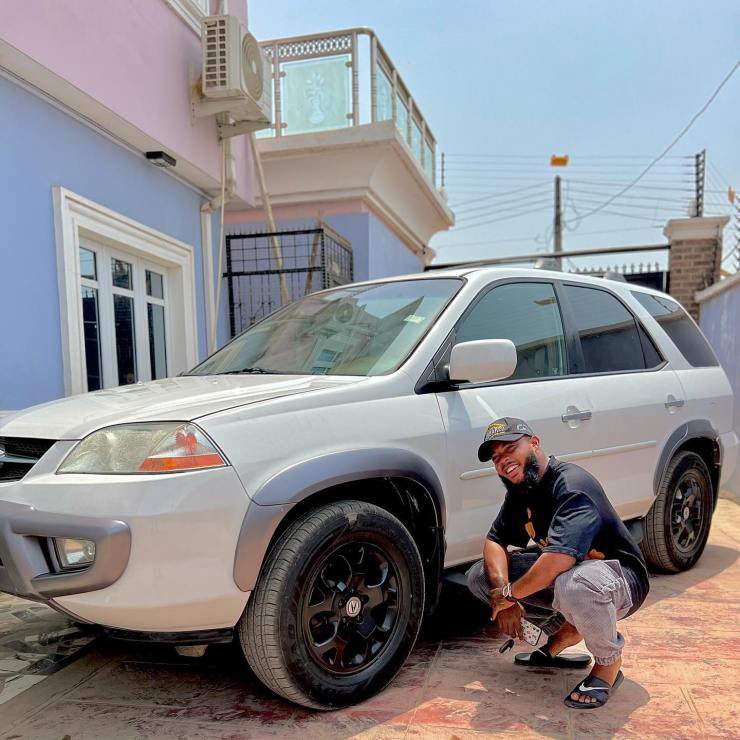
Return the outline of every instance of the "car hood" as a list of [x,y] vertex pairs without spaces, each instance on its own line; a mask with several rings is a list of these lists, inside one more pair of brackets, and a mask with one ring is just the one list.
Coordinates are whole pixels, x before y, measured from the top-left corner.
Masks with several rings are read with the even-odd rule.
[[97,429],[114,424],[142,421],[192,420],[199,417],[238,406],[262,402],[281,397],[355,383],[365,379],[364,377],[331,377],[307,375],[221,375],[217,376],[185,376],[126,386],[79,395],[28,408],[0,419],[0,436],[15,436],[54,439],[79,439]]

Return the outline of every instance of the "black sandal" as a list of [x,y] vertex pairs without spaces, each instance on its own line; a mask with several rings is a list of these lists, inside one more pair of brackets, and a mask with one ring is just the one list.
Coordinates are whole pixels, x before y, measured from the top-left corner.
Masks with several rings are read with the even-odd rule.
[[[577,686],[569,692],[567,696],[564,700],[565,705],[571,708],[578,709],[593,709],[598,708],[606,704],[610,697],[611,692],[615,691],[623,681],[624,676],[620,669],[612,686],[606,682],[594,676],[590,675]],[[577,693],[588,696],[596,701],[591,702],[582,702],[571,698],[571,693]]]
[[546,646],[544,646],[530,653],[520,653],[515,656],[515,663],[522,666],[535,667],[574,668],[582,668],[588,666],[592,660],[588,654],[564,654],[553,656],[548,652]]

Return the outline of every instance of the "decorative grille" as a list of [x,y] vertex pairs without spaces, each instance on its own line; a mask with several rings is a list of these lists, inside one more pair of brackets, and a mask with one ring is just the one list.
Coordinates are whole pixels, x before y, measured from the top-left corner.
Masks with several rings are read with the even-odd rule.
[[298,40],[279,44],[278,53],[281,61],[300,58],[310,58],[333,55],[339,53],[352,51],[352,35],[347,35],[322,38]]

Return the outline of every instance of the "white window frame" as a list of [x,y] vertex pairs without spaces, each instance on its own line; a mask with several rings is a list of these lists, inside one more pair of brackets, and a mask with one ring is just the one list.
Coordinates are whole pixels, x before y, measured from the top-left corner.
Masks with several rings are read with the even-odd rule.
[[[130,297],[133,301],[134,321],[134,334],[137,381],[147,382],[152,376],[149,342],[147,302],[163,306],[165,321],[165,351],[169,370],[172,349],[170,342],[171,325],[169,306],[167,301],[169,274],[167,267],[144,260],[132,254],[111,248],[86,236],[80,238],[79,247],[95,254],[98,279],[94,281],[88,278],[81,278],[81,286],[94,288],[98,295],[98,334],[101,357],[101,376],[103,389],[119,386],[115,328],[114,295]],[[112,285],[111,266],[114,259],[132,265],[132,288],[128,289]],[[156,272],[162,277],[164,300],[146,295],[146,271]]]
[[201,34],[201,23],[202,19],[210,15],[210,0],[164,0],[186,23],[199,37]]
[[[87,240],[110,249],[121,259],[133,257],[144,262],[143,269],[166,270],[168,375],[172,376],[195,365],[198,359],[195,275],[195,251],[193,246],[135,221],[57,185],[53,191],[65,395],[72,395],[87,392],[87,382],[82,311],[79,254],[80,240]],[[140,352],[139,372],[144,369],[144,377],[148,377],[149,350]],[[98,285],[102,287],[101,267],[98,263]],[[108,353],[110,348],[101,343],[101,353]],[[102,307],[103,302],[100,290],[97,296]],[[103,374],[104,386],[110,385]],[[140,339],[137,333],[137,347]]]
[[[156,265],[140,261],[141,301],[143,316],[142,326],[144,327],[146,352],[145,367],[148,371],[148,377],[154,379],[150,353],[148,313],[148,304],[161,306],[164,310],[165,336],[165,359],[169,374],[170,358],[172,354],[170,335],[170,327],[171,323],[170,314],[170,306],[168,296],[168,290],[169,276],[167,270],[160,265]],[[157,298],[146,293],[146,271],[154,272],[162,277],[162,292],[163,298]]]

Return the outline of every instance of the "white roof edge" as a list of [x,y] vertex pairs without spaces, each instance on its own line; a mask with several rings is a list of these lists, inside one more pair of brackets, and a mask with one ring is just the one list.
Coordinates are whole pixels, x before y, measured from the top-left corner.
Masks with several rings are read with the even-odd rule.
[[719,281],[708,287],[695,293],[695,300],[700,304],[736,286],[740,285],[740,272],[737,272],[731,276]]

